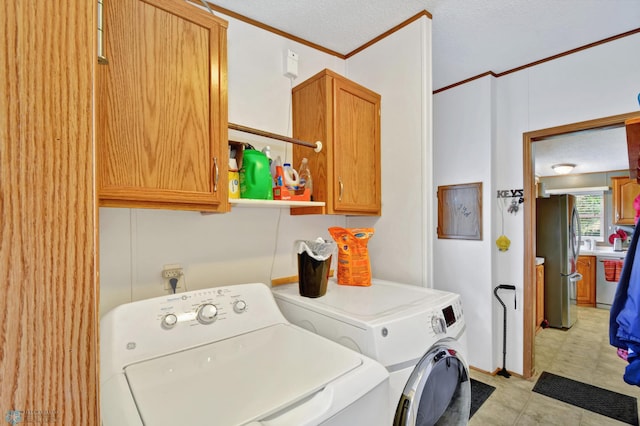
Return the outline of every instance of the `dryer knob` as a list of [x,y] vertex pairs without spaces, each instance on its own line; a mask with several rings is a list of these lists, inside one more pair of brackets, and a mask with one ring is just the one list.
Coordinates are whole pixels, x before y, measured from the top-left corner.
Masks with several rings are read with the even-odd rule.
[[433,331],[437,334],[442,334],[446,333],[446,324],[443,318],[437,316],[433,316],[431,320],[431,323]]
[[214,322],[217,318],[218,311],[215,305],[211,304],[203,304],[198,308],[197,315],[197,319],[200,323],[205,324],[210,324]]
[[162,318],[161,325],[162,327],[166,329],[170,329],[174,327],[177,323],[178,320],[176,315],[172,313],[166,315]]

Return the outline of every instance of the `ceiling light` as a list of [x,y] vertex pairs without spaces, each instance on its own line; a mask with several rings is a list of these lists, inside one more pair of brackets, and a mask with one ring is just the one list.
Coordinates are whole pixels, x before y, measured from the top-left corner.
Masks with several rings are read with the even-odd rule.
[[567,174],[571,172],[576,166],[575,164],[567,163],[564,163],[560,164],[556,164],[551,166],[552,169],[558,174]]

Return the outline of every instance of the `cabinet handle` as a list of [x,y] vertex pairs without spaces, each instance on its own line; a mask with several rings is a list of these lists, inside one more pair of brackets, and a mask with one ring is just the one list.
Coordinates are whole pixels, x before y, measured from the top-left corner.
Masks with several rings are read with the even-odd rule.
[[219,178],[219,170],[217,162],[217,157],[213,157],[214,173],[214,192],[217,192],[217,186]]
[[104,55],[104,32],[103,11],[104,9],[103,0],[98,0],[97,13],[97,22],[98,26],[97,31],[97,47],[98,63],[104,65],[108,64],[108,60]]
[[338,177],[339,183],[339,201],[342,201],[342,199],[344,187],[341,177]]

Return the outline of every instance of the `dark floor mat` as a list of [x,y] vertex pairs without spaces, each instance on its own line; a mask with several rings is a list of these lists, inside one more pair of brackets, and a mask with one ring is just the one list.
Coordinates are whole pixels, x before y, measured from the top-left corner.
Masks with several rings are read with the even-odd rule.
[[564,402],[611,418],[629,424],[638,425],[638,417],[637,402],[636,398],[570,379],[552,374],[547,372],[542,372],[532,391]]
[[476,380],[471,378],[471,405],[469,418],[471,418],[475,413],[492,393],[495,389],[495,387]]

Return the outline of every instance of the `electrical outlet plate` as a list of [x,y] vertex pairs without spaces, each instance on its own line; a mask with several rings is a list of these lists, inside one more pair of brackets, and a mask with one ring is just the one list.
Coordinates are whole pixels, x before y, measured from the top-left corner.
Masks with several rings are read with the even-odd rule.
[[174,292],[169,281],[173,278],[177,278],[178,282],[176,288],[176,292],[184,291],[184,284],[183,286],[184,278],[184,271],[180,264],[169,264],[164,266],[162,272],[163,281],[164,289],[169,292]]

